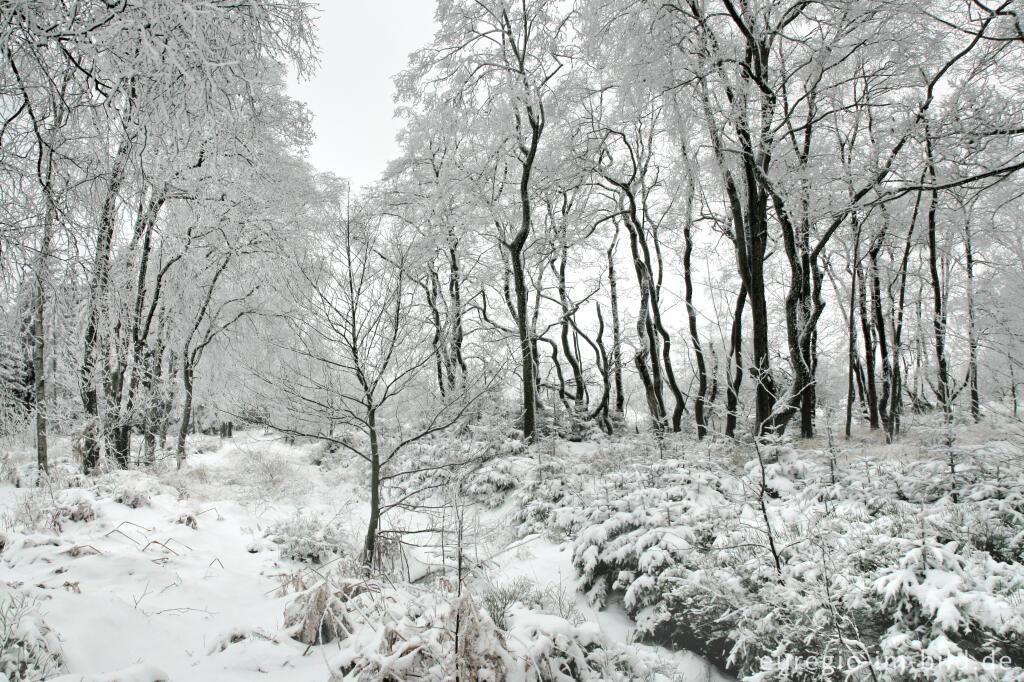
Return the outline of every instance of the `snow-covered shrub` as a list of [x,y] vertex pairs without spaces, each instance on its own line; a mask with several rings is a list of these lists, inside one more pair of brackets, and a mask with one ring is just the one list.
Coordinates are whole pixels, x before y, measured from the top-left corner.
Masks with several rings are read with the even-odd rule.
[[95,504],[95,499],[92,494],[84,490],[76,488],[62,491],[57,498],[58,510],[61,515],[73,522],[87,522],[95,520],[100,515]]
[[464,484],[464,490],[473,500],[490,507],[498,507],[506,500],[508,493],[517,487],[522,471],[522,467],[516,465],[521,464],[522,458],[513,459],[492,459],[475,471],[469,474]]
[[582,508],[586,506],[582,498],[582,484],[578,477],[572,475],[556,462],[542,464],[531,469],[520,487],[511,494],[516,510],[513,520],[518,526],[520,536],[539,533],[558,538],[568,536],[577,530],[584,516]]
[[266,533],[266,537],[279,546],[282,558],[310,564],[321,564],[340,556],[354,556],[345,530],[335,522],[326,522],[313,516],[307,516],[297,512],[295,515],[273,525]]
[[558,616],[516,608],[508,617],[507,639],[509,651],[517,665],[516,678],[544,682],[596,682],[606,680],[635,680],[644,672],[636,661],[623,652],[607,646],[596,623],[575,624]]
[[484,592],[480,600],[482,605],[496,626],[503,629],[506,627],[506,618],[511,608],[517,604],[530,608],[539,609],[542,605],[542,594],[538,591],[534,582],[524,577],[520,577],[511,581],[499,584]]
[[113,496],[114,501],[134,509],[137,508],[150,506],[151,502],[151,498],[148,492],[140,487],[126,486],[121,486],[115,489]]
[[729,503],[721,488],[721,482],[713,473],[694,470],[686,472],[677,460],[666,460],[651,467],[652,479],[661,481],[661,487],[633,487],[616,490],[617,497],[598,502],[591,511],[586,526],[574,543],[574,563],[581,576],[581,587],[595,604],[602,604],[610,591],[625,592],[630,604],[640,608],[646,605],[645,595],[652,585],[652,580],[667,568],[687,559],[695,550],[709,547],[714,540],[723,507]]
[[294,466],[278,454],[261,450],[256,450],[251,455],[246,463],[247,468],[257,488],[261,490],[279,490],[294,477]]
[[449,586],[437,592],[419,592],[395,587],[362,593],[348,603],[359,608],[348,608],[346,623],[352,626],[350,633],[340,644],[340,652],[332,660],[333,680],[456,679],[487,681],[518,680],[525,682],[590,682],[639,679],[647,670],[623,652],[606,644],[594,624],[577,625],[561,617],[513,607],[506,617],[506,628],[498,627],[481,604],[465,589],[460,595]]
[[30,598],[4,586],[0,598],[0,679],[6,679],[12,682],[23,680],[44,680],[54,676],[61,671],[62,664],[59,645],[56,635],[45,624],[40,617],[35,604]]
[[0,454],[0,481],[11,483],[17,487],[21,487],[21,476],[18,467],[11,457],[10,453],[5,452]]
[[484,591],[480,597],[481,604],[496,625],[504,630],[507,626],[508,618],[514,608],[526,609],[559,617],[577,625],[584,621],[583,617],[575,602],[575,592],[569,592],[561,586],[554,585],[541,589],[532,581],[524,577],[519,577],[510,581],[499,583]]
[[[892,623],[882,637],[881,647],[886,659],[896,661],[920,679],[935,674],[932,679],[1010,679],[1008,669],[995,663],[1002,660],[1017,668],[1013,673],[1015,680],[1024,676],[1024,566],[996,561],[987,553],[928,538],[923,541],[901,543],[907,548],[895,566],[886,567],[873,585],[884,600],[884,606],[892,615]],[[1008,674],[1005,678],[998,675],[1002,671]]]
[[290,602],[285,611],[285,626],[290,636],[299,641],[311,645],[324,644],[350,636],[356,626],[361,607],[352,602],[371,590],[380,590],[378,585],[364,581],[349,580],[327,577],[301,592]]
[[9,530],[44,531],[59,534],[63,529],[63,523],[67,516],[58,503],[56,498],[57,492],[46,480],[42,486],[26,488],[18,495],[16,506],[12,509],[5,512],[4,524]]
[[500,627],[481,609],[468,592],[457,599],[455,608],[458,625],[458,634],[455,644],[454,666],[456,673],[456,679],[493,680],[497,681],[507,677],[506,672],[512,662],[506,648],[505,639]]
[[948,462],[933,456],[895,462],[839,460],[835,478],[826,456],[797,452],[781,441],[762,446],[759,455],[737,470],[714,463],[689,461],[659,462],[623,475],[633,486],[614,487],[603,500],[600,494],[574,545],[574,563],[581,575],[581,586],[597,604],[618,592],[641,637],[697,652],[744,679],[764,681],[842,679],[915,680],[1024,679],[1024,567],[1021,563],[1024,473],[1019,450],[996,465],[985,451],[958,453],[956,485],[951,485]]
[[515,664],[506,648],[503,634],[469,595],[457,596],[446,591],[435,594],[392,589],[363,594],[359,610],[351,613],[362,619],[340,646],[341,650],[332,661],[332,681],[364,681],[416,679],[439,680],[454,678],[495,682],[511,678],[507,672]]
[[241,642],[248,640],[260,639],[271,642],[278,643],[278,639],[257,628],[239,627],[235,627],[219,636],[207,650],[208,655],[212,655],[225,650],[232,645]]
[[583,614],[576,602],[576,591],[566,589],[564,585],[551,584],[541,592],[541,611],[558,616],[576,625],[583,623],[585,619]]

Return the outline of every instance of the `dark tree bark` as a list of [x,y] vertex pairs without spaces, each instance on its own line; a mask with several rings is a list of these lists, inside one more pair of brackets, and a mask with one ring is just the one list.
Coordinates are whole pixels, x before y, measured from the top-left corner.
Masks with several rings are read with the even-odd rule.
[[451,388],[459,388],[463,386],[467,376],[467,366],[463,352],[463,347],[465,334],[464,327],[462,293],[462,277],[459,253],[459,241],[453,226],[449,226],[448,239],[449,280],[449,296],[451,303],[451,354],[454,358],[452,369],[457,365],[460,373],[457,382],[451,379]]
[[692,201],[692,187],[688,197],[683,229],[684,241],[683,266],[685,293],[685,299],[691,342],[697,367],[698,389],[694,405],[694,413],[698,439],[703,439],[707,433],[707,417],[705,413],[705,404],[708,388],[708,377],[704,355],[698,329],[696,310],[693,304],[693,289],[691,267],[691,259],[693,247],[692,234],[692,221],[690,217],[690,212]]
[[38,273],[33,300],[34,305],[33,318],[33,369],[34,379],[33,394],[35,409],[35,418],[37,465],[40,474],[48,473],[47,412],[45,369],[45,328],[44,324],[45,306],[45,297],[42,278]]
[[625,398],[623,390],[623,379],[621,353],[621,339],[618,296],[614,262],[614,256],[618,233],[618,227],[616,223],[616,235],[608,249],[607,254],[612,330],[612,351],[611,358],[615,392],[615,413],[619,419],[623,418]]
[[182,367],[182,380],[183,400],[182,415],[177,436],[176,449],[177,466],[180,470],[185,458],[185,448],[186,440],[192,421],[193,383],[193,367],[187,360]]
[[596,337],[596,346],[598,358],[598,368],[602,378],[602,393],[599,404],[590,415],[591,420],[596,418],[603,429],[610,436],[613,432],[613,427],[609,415],[609,404],[611,392],[611,371],[608,353],[603,340],[605,325],[600,304],[595,302],[598,324],[598,329]]
[[513,239],[506,244],[510,258],[515,297],[515,315],[520,348],[522,384],[522,428],[525,441],[533,441],[536,432],[537,386],[535,359],[535,344],[528,314],[528,290],[524,262],[524,251],[532,229],[531,176],[544,127],[543,111],[528,105],[526,109],[529,128],[529,140],[522,148],[521,173],[519,185],[519,199],[521,215],[521,224]]
[[893,372],[891,364],[886,329],[886,322],[882,306],[881,286],[878,259],[885,233],[884,229],[875,239],[871,245],[868,253],[871,278],[871,312],[882,365],[882,380],[881,391],[878,396],[877,415],[883,425],[888,422],[888,409],[893,380],[892,376]]
[[859,270],[861,227],[856,212],[851,215],[855,231],[853,256],[850,269],[851,280],[850,284],[849,311],[847,318],[848,332],[848,357],[847,396],[845,422],[845,439],[851,438],[852,431],[853,405],[855,397],[855,379],[857,375],[858,357],[857,342],[856,311],[857,277]]
[[892,385],[890,389],[890,401],[885,426],[887,442],[892,442],[900,427],[902,409],[903,378],[904,374],[900,368],[903,326],[904,318],[909,260],[913,243],[913,237],[921,203],[922,192],[918,190],[914,208],[905,240],[900,264],[897,274],[899,285],[898,299],[893,302],[893,333],[892,356],[890,362],[892,370]]
[[96,368],[99,351],[99,334],[102,300],[106,294],[109,272],[109,261],[113,235],[117,217],[117,202],[126,174],[131,145],[130,139],[122,139],[115,156],[101,212],[97,234],[96,249],[88,301],[87,322],[84,337],[83,358],[80,373],[83,406],[92,423],[83,430],[83,467],[86,472],[92,471],[98,464],[100,455],[100,443],[95,436],[98,431],[99,397],[96,385]]
[[877,391],[875,368],[876,349],[873,318],[868,311],[866,279],[862,266],[858,262],[857,266],[858,272],[857,282],[858,292],[858,307],[861,323],[865,349],[864,360],[865,386],[869,420],[871,430],[877,430],[880,425],[879,421]]
[[952,417],[951,392],[949,381],[949,373],[945,347],[946,335],[946,309],[944,303],[941,278],[938,269],[938,254],[936,221],[938,206],[938,191],[935,187],[936,178],[931,138],[926,129],[926,146],[928,178],[932,186],[930,193],[930,202],[927,218],[928,240],[928,264],[933,304],[933,324],[937,374],[936,397],[943,411],[944,419],[948,422]]
[[447,395],[452,374],[451,361],[448,355],[444,338],[445,334],[445,326],[442,318],[438,299],[439,279],[436,271],[432,265],[428,267],[427,282],[421,283],[425,291],[426,301],[430,312],[433,329],[431,343],[434,355],[436,378],[440,395],[443,397]]
[[978,380],[978,343],[976,323],[974,266],[974,253],[972,247],[970,219],[969,215],[965,217],[964,230],[964,243],[967,284],[968,332],[969,351],[967,377],[970,394],[970,406],[972,418],[976,423],[981,420],[980,395]]
[[586,385],[583,374],[582,359],[578,351],[578,339],[574,330],[575,305],[569,300],[567,280],[568,250],[567,217],[571,207],[571,201],[567,194],[563,192],[559,216],[549,207],[550,214],[557,244],[557,259],[552,260],[551,267],[555,275],[561,314],[559,322],[562,352],[571,370],[574,384],[572,395],[574,410],[579,411],[585,409]]
[[[371,407],[367,412],[367,418],[366,423],[369,437],[370,449],[370,470],[371,476],[370,489],[370,507],[367,531],[364,542],[363,555],[363,563],[368,566],[372,565],[376,557],[376,545],[380,519],[381,507],[380,491],[381,487],[381,463],[379,441],[379,436],[377,430],[375,410]],[[371,395],[367,401],[371,406],[374,402]]]
[[743,328],[743,313],[747,297],[746,287],[741,283],[740,290],[736,300],[731,329],[730,340],[729,358],[731,374],[728,378],[726,393],[726,418],[725,435],[729,438],[735,438],[735,432],[738,416],[738,400],[744,374],[744,366],[742,352]]

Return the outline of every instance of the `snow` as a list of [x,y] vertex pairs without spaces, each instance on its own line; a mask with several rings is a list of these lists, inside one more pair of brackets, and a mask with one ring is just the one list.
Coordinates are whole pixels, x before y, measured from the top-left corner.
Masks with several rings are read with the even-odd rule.
[[[781,483],[759,505],[760,469],[685,459],[685,451],[632,455],[633,436],[606,445],[540,444],[535,451],[496,453],[459,489],[464,575],[457,581],[453,524],[426,505],[393,512],[384,527],[419,528],[385,572],[365,575],[357,559],[367,514],[365,465],[309,444],[289,444],[269,434],[250,432],[225,440],[197,437],[182,471],[165,461],[148,470],[113,471],[87,478],[72,471],[65,442],[55,444],[53,487],[22,487],[0,482],[0,599],[29,599],[16,631],[24,641],[58,655],[62,680],[293,680],[448,679],[456,672],[465,679],[558,680],[563,664],[578,671],[579,680],[731,680],[698,655],[651,644],[692,647],[750,680],[784,680],[792,657],[833,647],[835,613],[843,609],[874,629],[873,638],[857,639],[844,630],[841,645],[867,648],[927,676],[930,665],[941,679],[956,679],[956,671],[1006,672],[964,643],[985,636],[1000,646],[1023,631],[1020,458],[999,464],[1003,482],[988,477],[983,444],[958,467],[964,494],[953,501],[941,462],[923,455],[897,464],[886,478],[880,460],[843,461],[836,480],[819,452],[785,452],[766,466]],[[777,569],[764,545],[763,513],[768,514],[783,554]],[[12,480],[35,480],[25,452]],[[438,441],[419,457],[466,445],[458,441]],[[995,449],[1010,456],[1010,447],[997,441]]]
[[[63,521],[61,531],[12,532],[0,562],[0,579],[38,598],[43,620],[57,633],[66,674],[56,679],[66,682],[122,682],[256,680],[325,680],[338,665],[335,645],[309,647],[288,637],[284,613],[293,595],[282,596],[282,584],[302,566],[281,558],[277,546],[265,536],[269,528],[300,513],[332,519],[358,538],[366,509],[359,485],[359,466],[319,467],[312,465],[308,446],[289,446],[263,433],[244,433],[212,450],[191,456],[181,473],[168,468],[155,475],[141,471],[115,471],[102,476],[93,490],[73,488],[56,494],[61,506],[85,505],[96,514],[91,520]],[[499,547],[485,569],[486,580],[496,584],[526,577],[541,590],[558,590],[582,613],[585,637],[628,644],[634,629],[620,604],[596,611],[577,593],[570,544],[536,535],[508,542],[509,536],[497,534]],[[631,653],[672,672],[676,680],[725,680],[698,657],[639,644],[629,644]],[[530,629],[559,632],[567,621],[516,607],[510,618],[510,637],[525,640]],[[47,492],[5,484],[0,487],[0,508],[9,520],[29,501]],[[414,550],[407,557],[413,581],[429,573],[430,556]],[[508,526],[500,508],[483,521]],[[533,637],[531,647],[547,639]]]
[[[573,597],[576,607],[596,632],[611,642],[629,643],[629,650],[644,660],[660,662],[662,666],[671,669],[675,679],[681,682],[695,681],[723,682],[732,678],[721,673],[699,656],[689,652],[671,651],[665,648],[633,642],[635,626],[618,600],[613,600],[602,609],[596,609],[576,590],[577,576],[572,564],[571,542],[556,543],[537,534],[528,536],[513,544],[501,564],[500,579],[528,578],[541,590],[550,589],[563,590]],[[516,627],[530,627],[544,622],[544,614],[532,614],[526,619],[520,609],[515,620]]]
[[[0,580],[31,586],[31,592],[42,600],[44,620],[60,635],[65,664],[76,675],[65,679],[107,680],[250,680],[262,679],[299,680],[326,679],[327,669],[323,658],[302,655],[305,646],[286,638],[246,638],[225,647],[214,647],[228,633],[257,630],[272,633],[282,630],[285,598],[274,597],[281,584],[275,577],[290,570],[271,552],[250,550],[265,544],[260,537],[268,515],[231,500],[180,500],[174,491],[142,472],[121,472],[115,476],[129,486],[154,489],[149,505],[133,508],[106,498],[99,501],[96,521],[66,524],[62,535],[35,535],[8,549],[0,566]],[[197,456],[195,466],[206,466],[212,479],[220,472],[223,485],[244,466],[245,448],[228,444],[213,454]],[[0,498],[9,511],[33,491],[4,485]],[[188,515],[196,519],[196,529],[177,521]]]

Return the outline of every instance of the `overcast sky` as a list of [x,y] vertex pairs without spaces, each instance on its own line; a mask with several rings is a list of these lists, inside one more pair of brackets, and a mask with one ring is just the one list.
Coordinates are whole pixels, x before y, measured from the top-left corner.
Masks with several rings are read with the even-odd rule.
[[320,0],[319,26],[321,57],[320,70],[311,81],[290,84],[292,95],[308,104],[314,116],[314,128],[317,138],[311,149],[310,160],[317,168],[351,179],[357,187],[377,180],[390,159],[397,155],[398,149],[395,141],[398,125],[393,119],[393,87],[391,76],[405,68],[408,54],[427,43],[433,35],[434,0],[384,0],[380,3],[361,0]]

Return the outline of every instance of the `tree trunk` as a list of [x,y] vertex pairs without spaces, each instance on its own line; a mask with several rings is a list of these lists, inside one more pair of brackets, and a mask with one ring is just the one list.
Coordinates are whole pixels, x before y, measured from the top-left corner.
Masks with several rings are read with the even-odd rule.
[[742,283],[736,301],[731,330],[729,356],[732,375],[727,378],[726,417],[725,435],[729,438],[735,438],[735,432],[738,416],[738,401],[744,373],[744,368],[742,354],[742,340],[743,336],[742,319],[747,296],[746,288]]
[[889,422],[888,409],[893,380],[893,369],[891,364],[886,329],[886,324],[881,299],[881,287],[878,263],[878,257],[881,247],[881,236],[872,245],[869,251],[869,258],[871,277],[871,294],[872,312],[880,356],[882,363],[882,383],[877,410],[880,420],[884,425]]
[[902,258],[897,276],[900,282],[898,301],[893,301],[893,339],[890,364],[892,369],[892,385],[890,391],[890,403],[887,415],[888,419],[885,425],[887,442],[892,442],[900,426],[902,407],[903,378],[904,374],[900,368],[902,337],[906,296],[906,289],[909,259],[913,244],[913,237],[920,206],[922,191],[918,191],[912,216],[905,240]]
[[186,453],[185,445],[191,422],[191,418],[193,394],[193,369],[190,363],[184,362],[182,368],[183,406],[181,420],[177,438],[176,453],[177,467],[180,469],[185,459]]
[[522,421],[524,438],[528,443],[534,439],[536,427],[537,391],[535,359],[536,355],[535,342],[529,323],[528,308],[528,293],[525,273],[524,252],[532,227],[532,207],[530,195],[531,176],[544,125],[531,106],[526,106],[530,130],[529,145],[523,148],[525,155],[521,163],[521,173],[519,187],[521,218],[520,228],[511,242],[507,244],[511,262],[516,304],[516,318],[522,366],[522,398],[523,410]]
[[[120,354],[121,350],[112,350],[104,357],[104,395],[106,406],[103,419],[104,434],[108,455],[112,455],[117,465],[121,468],[127,468],[130,453],[128,443],[122,434],[121,403],[124,392],[124,380],[127,369],[126,363]],[[121,324],[119,322],[114,331],[114,338],[119,337]]]
[[855,399],[855,383],[856,373],[855,369],[858,363],[857,343],[856,310],[857,275],[859,271],[859,251],[861,232],[859,220],[854,212],[851,217],[855,229],[853,259],[851,266],[851,277],[849,303],[849,314],[847,319],[848,329],[848,358],[847,397],[845,421],[845,438],[850,440],[852,432],[853,404]]
[[[38,472],[40,476],[48,472],[47,416],[45,369],[45,328],[44,324],[45,304],[45,296],[43,288],[43,277],[41,272],[37,272],[34,300],[33,331],[33,359],[35,419],[37,460]],[[48,251],[48,243],[41,254],[41,262]],[[44,245],[48,240],[48,234],[44,234]]]
[[[614,379],[615,397],[615,413],[621,419],[624,415],[624,404],[625,398],[623,390],[623,375],[621,355],[621,339],[617,285],[614,264],[614,256],[616,241],[614,238],[607,252],[612,330],[612,371]],[[618,232],[616,227],[616,240]]]
[[159,390],[162,378],[163,350],[162,341],[158,335],[156,346],[146,357],[146,369],[143,381],[143,389],[147,396],[149,403],[145,414],[143,430],[143,448],[142,461],[146,464],[153,464],[155,460],[157,432],[160,416],[161,401],[155,393]]
[[630,187],[619,183],[618,186],[629,203],[629,210],[626,223],[634,269],[640,292],[640,306],[636,324],[639,343],[639,349],[634,357],[634,361],[644,386],[646,401],[656,429],[661,430],[665,428],[667,415],[663,392],[662,366],[658,351],[662,344],[652,313],[657,304],[653,278],[650,268],[651,260],[643,232],[643,226],[637,214],[636,199]]
[[598,324],[598,329],[596,337],[596,342],[598,354],[597,362],[602,378],[602,394],[599,405],[591,414],[591,418],[598,417],[599,423],[608,435],[613,434],[613,428],[608,414],[609,400],[611,392],[611,374],[608,354],[603,340],[605,325],[600,304],[595,302]]
[[376,544],[379,527],[381,501],[380,500],[380,459],[378,435],[376,427],[375,410],[371,407],[367,412],[367,424],[371,453],[370,466],[371,470],[370,493],[370,508],[367,532],[365,538],[363,552],[363,563],[367,566],[372,566],[375,559]]
[[756,407],[757,433],[762,436],[772,431],[772,421],[775,398],[775,389],[770,362],[769,333],[768,328],[769,322],[768,317],[762,264],[758,263],[754,268],[755,272],[751,276],[751,284],[749,295],[751,303],[752,335],[754,362],[753,372],[756,383]]
[[131,144],[128,139],[123,139],[120,144],[114,159],[110,178],[101,212],[97,236],[96,251],[88,302],[87,322],[84,338],[84,348],[82,365],[80,369],[83,406],[92,423],[83,431],[83,459],[85,471],[91,471],[99,462],[100,444],[93,434],[98,433],[99,401],[95,373],[99,344],[100,317],[102,300],[106,293],[110,252],[117,214],[117,199],[124,181]]
[[454,384],[450,387],[455,388],[463,386],[466,379],[467,367],[463,352],[464,333],[461,282],[461,270],[458,249],[458,238],[453,227],[449,227],[448,249],[449,261],[449,295],[451,302],[452,327],[451,336],[452,355],[455,361],[453,368],[456,364],[460,370],[458,384]]
[[528,298],[521,249],[510,250],[516,301],[516,320],[519,339],[522,368],[522,424],[524,439],[529,442],[534,439],[536,427],[536,383],[534,345],[528,322]]
[[865,281],[866,277],[859,263],[855,266],[859,269],[857,280],[858,286],[858,306],[861,322],[865,349],[864,360],[865,385],[867,396],[867,402],[870,430],[877,430],[879,426],[878,402],[875,369],[875,343],[873,318],[868,311],[867,291]]
[[708,378],[704,356],[698,330],[696,310],[693,304],[693,289],[691,267],[692,243],[692,221],[689,214],[692,195],[692,190],[686,202],[687,214],[684,218],[684,240],[683,267],[685,291],[685,300],[691,341],[697,366],[698,382],[698,390],[694,405],[694,412],[698,439],[703,439],[707,433],[707,418],[705,412],[705,403],[708,387]]
[[447,356],[446,346],[447,342],[444,338],[444,325],[440,313],[438,285],[439,280],[436,270],[431,266],[429,270],[427,283],[424,285],[427,304],[430,311],[433,326],[432,347],[434,355],[436,376],[440,395],[443,399],[447,395],[449,378],[452,371],[450,360]]
[[1011,355],[1007,351],[1007,357],[1009,369],[1010,383],[1010,390],[1012,401],[1012,414],[1015,419],[1017,418],[1018,410],[1018,405],[1014,367],[1014,361]]
[[570,367],[574,381],[573,400],[573,407],[577,412],[586,408],[585,399],[586,387],[583,375],[581,356],[570,342],[570,336],[572,332],[574,309],[569,299],[566,275],[568,256],[567,228],[565,224],[565,215],[568,210],[568,204],[567,200],[563,205],[561,225],[556,220],[557,237],[559,241],[559,260],[557,266],[552,262],[552,268],[555,272],[561,312],[560,325],[560,338],[563,354]]
[[977,423],[981,418],[979,385],[978,380],[978,342],[976,324],[975,295],[974,266],[974,258],[971,240],[970,220],[968,216],[964,225],[965,240],[964,244],[966,261],[969,351],[968,368],[968,378],[969,384],[971,413],[973,420]]
[[[936,230],[936,219],[938,199],[938,191],[933,187],[930,193],[930,203],[927,222],[928,232],[928,263],[933,300],[933,322],[938,384],[936,390],[937,398],[942,408],[945,422],[952,420],[952,409],[950,393],[948,366],[945,351],[946,316],[942,292],[942,284],[938,270],[938,254]],[[931,139],[928,135],[926,127],[926,145],[928,165],[928,175],[933,186],[936,178],[932,152]]]

